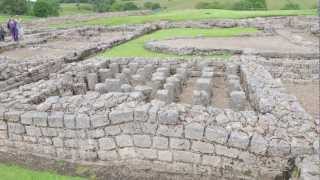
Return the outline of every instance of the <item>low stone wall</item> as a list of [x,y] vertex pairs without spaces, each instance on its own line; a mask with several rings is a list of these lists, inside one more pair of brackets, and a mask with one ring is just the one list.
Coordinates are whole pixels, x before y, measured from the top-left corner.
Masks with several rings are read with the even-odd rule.
[[[286,94],[281,84],[277,81],[261,66],[254,63],[246,62],[243,58],[242,66],[234,65],[235,72],[240,71],[240,80],[248,99],[255,111],[235,111],[228,109],[221,109],[210,106],[192,106],[184,104],[174,103],[168,104],[158,101],[147,102],[142,99],[122,102],[110,106],[106,103],[111,102],[112,98],[107,100],[102,104],[92,104],[97,110],[71,112],[66,109],[59,111],[40,111],[36,109],[28,110],[24,107],[9,108],[8,104],[15,102],[19,99],[3,102],[0,107],[1,151],[6,152],[35,155],[71,161],[101,165],[107,164],[116,166],[120,164],[135,169],[157,172],[173,173],[216,178],[237,179],[256,179],[262,176],[266,179],[272,179],[284,172],[291,173],[292,165],[288,164],[289,160],[297,158],[309,157],[320,151],[317,142],[317,135],[312,119],[301,107],[295,98]],[[93,59],[77,63],[72,63],[62,70],[48,81],[38,82],[40,87],[47,89],[46,84],[60,83],[55,78],[63,77],[59,73],[77,72],[79,78],[103,68],[108,64],[112,71],[115,67],[115,62],[123,69],[128,66],[132,67],[138,63],[143,67],[150,63],[159,63],[165,67],[169,64],[178,67],[187,61],[168,60],[164,61],[156,61],[145,59],[136,59],[124,58],[111,60]],[[212,63],[222,67],[224,73],[229,73],[223,62],[202,61],[193,61],[197,65],[205,67]],[[86,92],[87,97],[92,99],[96,97],[94,93]],[[53,94],[47,93],[42,98],[47,99]],[[142,166],[136,166],[135,162],[141,162]],[[29,86],[38,87],[35,83]],[[298,166],[302,171],[306,168]],[[1,97],[7,94],[2,92]],[[113,93],[107,93],[107,97]],[[23,85],[21,89],[27,88]],[[9,91],[14,95],[14,91]]]
[[319,74],[320,70],[319,61],[318,59],[310,59],[310,60],[302,58],[303,59],[291,58],[266,58],[259,56],[250,56],[250,55],[245,58],[264,66],[264,68],[270,72],[274,78],[280,78],[283,80],[290,80],[288,81],[296,80],[300,81],[301,80],[306,80],[317,81],[319,78]]
[[[117,45],[128,41],[139,36],[156,29],[156,27],[147,25],[143,26],[135,27],[135,31],[128,35],[120,38],[115,38],[108,42],[100,42],[96,44],[80,49],[76,49],[69,53],[61,57],[50,59],[45,59],[41,58],[36,60],[32,59],[25,61],[6,59],[1,60],[0,65],[0,91],[12,89],[31,82],[35,82],[39,80],[49,78],[49,74],[56,72],[61,69],[67,63],[83,60],[85,58],[107,49],[111,48]],[[94,28],[88,28],[69,30],[65,30],[49,37],[70,38],[69,35],[71,36],[76,33],[83,34],[87,33],[89,31],[104,31],[109,30],[105,28],[98,27]],[[116,29],[118,30],[122,29],[125,33],[128,28],[124,29],[120,27]],[[116,30],[115,28],[110,30]],[[37,41],[32,43],[38,43]]]

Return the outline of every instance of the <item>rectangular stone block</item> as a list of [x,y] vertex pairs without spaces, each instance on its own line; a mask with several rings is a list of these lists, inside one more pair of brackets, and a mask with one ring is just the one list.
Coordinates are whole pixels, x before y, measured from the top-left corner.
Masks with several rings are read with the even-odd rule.
[[110,112],[109,117],[111,121],[112,124],[118,124],[120,123],[133,121],[133,110],[131,109],[121,109],[117,110],[112,110],[114,111]]
[[205,133],[206,139],[207,139],[213,142],[216,142],[222,144],[226,143],[227,139],[229,135],[228,131],[222,127],[214,126],[208,126],[206,130],[206,135]]
[[173,158],[172,156],[172,152],[168,151],[158,151],[158,159],[161,161],[166,161],[171,162]]
[[2,120],[0,120],[0,130],[7,130],[7,125],[6,121]]
[[63,127],[63,123],[64,113],[62,112],[53,112],[51,113],[50,113],[48,117],[48,121],[49,127]]
[[166,109],[168,110],[159,111],[158,115],[159,117],[159,123],[164,124],[174,125],[178,123],[179,123],[179,112],[177,110],[171,109]]
[[14,122],[18,122],[20,121],[20,117],[23,112],[19,111],[11,110],[12,111],[8,111],[4,113],[4,118],[8,121]]
[[88,115],[84,114],[78,114],[76,117],[76,128],[79,129],[83,129],[90,128],[90,119]]
[[42,136],[42,133],[40,128],[38,127],[31,126],[27,126],[25,127],[27,135],[29,136],[33,136],[38,137]]
[[133,142],[131,136],[127,135],[118,135],[120,136],[116,136],[116,142],[119,147],[128,147],[133,146]]
[[64,126],[69,129],[74,129],[76,128],[75,121],[75,115],[73,114],[64,114]]
[[33,111],[29,111],[24,113],[21,115],[21,122],[22,124],[31,125],[33,120],[33,116],[36,112]]
[[191,149],[194,151],[202,153],[213,153],[215,152],[214,145],[213,145],[209,143],[198,141],[194,141],[193,140]]
[[221,167],[222,163],[221,165],[222,158],[218,156],[204,155],[203,156],[202,164],[207,165],[209,165],[215,167]]
[[119,149],[119,151],[118,151],[121,158],[122,159],[133,159],[137,157],[137,155],[134,148],[130,147],[132,148],[127,148]]
[[98,157],[100,160],[107,161],[118,160],[119,158],[119,157],[118,153],[114,150],[115,151],[98,151]]
[[5,120],[4,117],[5,112],[7,111],[4,107],[0,107],[0,120]]
[[146,135],[133,135],[133,137],[134,145],[138,147],[143,147],[148,148],[146,147],[151,147],[151,142],[152,144],[150,136]]
[[25,132],[25,127],[22,125],[18,123],[8,123],[8,129],[9,133],[20,134],[24,134]]
[[43,136],[52,137],[58,136],[58,134],[57,129],[53,128],[41,128],[41,129]]
[[48,117],[48,113],[44,112],[36,112],[34,113],[33,114],[33,124],[36,126],[44,127],[48,126],[48,122],[47,121]]
[[107,137],[99,139],[99,144],[100,150],[111,150],[116,148],[116,145],[113,138]]
[[95,138],[93,139],[104,137],[105,135],[105,133],[103,129],[95,129],[93,130],[89,130],[88,133],[87,132],[89,138]]
[[85,150],[87,151],[80,150],[79,152],[80,158],[81,160],[90,161],[94,161],[98,159],[98,155],[97,152],[93,151],[89,151]]
[[190,148],[190,141],[186,139],[170,138],[170,145],[171,149],[184,150],[189,150]]
[[107,126],[104,130],[106,135],[111,136],[117,135],[121,133],[121,130],[119,126],[117,125],[115,126]]
[[158,149],[168,149],[168,144],[169,146],[168,142],[168,138],[166,137],[153,137],[153,148]]
[[185,126],[185,136],[186,138],[195,139],[201,140],[203,138],[204,130],[204,126],[198,123],[192,123]]
[[144,121],[144,122],[148,120],[148,112],[150,108],[150,106],[148,103],[147,105],[139,106],[135,108],[134,113],[134,120],[137,121]]
[[200,154],[198,154],[186,151],[174,151],[173,153],[173,157],[174,161],[177,161],[189,163],[200,163]]
[[157,133],[160,135],[171,137],[182,137],[183,133],[183,126],[181,125],[159,125],[159,127]]
[[95,86],[98,82],[98,77],[96,73],[89,73],[86,78],[87,80],[88,89],[91,91],[94,91],[95,90]]
[[91,121],[92,125],[94,128],[106,126],[106,125],[110,124],[110,120],[108,118],[108,114],[96,114],[91,116]]
[[138,156],[144,159],[148,159],[152,160],[157,159],[157,151],[153,149],[148,149],[136,148],[136,150],[137,156]]
[[99,69],[99,78],[100,82],[103,82],[107,79],[109,79],[113,77],[112,71],[109,69]]
[[122,84],[120,79],[106,79],[105,82],[106,88],[108,92],[121,92],[121,86]]

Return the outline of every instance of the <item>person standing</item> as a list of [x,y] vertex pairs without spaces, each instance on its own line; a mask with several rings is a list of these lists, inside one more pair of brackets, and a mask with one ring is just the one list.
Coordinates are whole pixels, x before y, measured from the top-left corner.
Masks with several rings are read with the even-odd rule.
[[2,25],[0,25],[0,42],[3,41],[5,41],[5,31]]
[[17,23],[18,37],[19,41],[20,40],[23,38],[24,32],[21,19],[20,19],[16,21]]
[[17,21],[11,18],[10,18],[7,24],[7,28],[8,28],[11,34],[14,41],[17,42],[19,39],[18,35],[19,31],[18,33]]

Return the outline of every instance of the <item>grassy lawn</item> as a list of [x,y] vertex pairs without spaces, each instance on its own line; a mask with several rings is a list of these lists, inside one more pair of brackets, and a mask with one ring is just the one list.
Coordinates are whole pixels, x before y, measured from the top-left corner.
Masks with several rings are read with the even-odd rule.
[[[34,19],[37,17],[27,16],[14,16],[14,18],[21,19],[23,21],[29,21]],[[0,23],[2,24],[7,22],[10,17],[10,15],[0,15]]]
[[61,6],[60,16],[73,15],[82,14],[93,13],[92,6],[89,4],[84,3],[80,3],[78,7],[76,3],[63,3],[59,6]]
[[55,173],[48,172],[44,172],[36,171],[25,169],[21,167],[12,165],[8,165],[0,164],[0,179],[3,180],[85,180],[84,178],[76,177],[74,177],[62,176]]
[[163,54],[149,51],[144,48],[144,44],[149,41],[154,40],[160,40],[167,39],[175,37],[194,37],[198,36],[211,37],[224,37],[237,36],[242,34],[253,33],[259,32],[254,28],[222,28],[208,29],[186,28],[177,28],[175,29],[170,29],[160,30],[155,32],[151,34],[145,35],[134,40],[130,41],[126,43],[113,48],[109,50],[102,54],[102,56],[107,57],[177,57],[177,55],[169,54]]
[[168,11],[142,16],[129,16],[106,18],[98,18],[93,20],[82,22],[78,24],[70,23],[72,24],[56,25],[55,27],[75,26],[88,25],[112,25],[135,24],[141,24],[149,22],[154,22],[163,20],[172,21],[196,20],[215,19],[237,19],[257,17],[276,16],[280,16],[303,15],[316,15],[316,10],[283,10],[261,11],[243,11],[221,10],[179,10],[177,11]]

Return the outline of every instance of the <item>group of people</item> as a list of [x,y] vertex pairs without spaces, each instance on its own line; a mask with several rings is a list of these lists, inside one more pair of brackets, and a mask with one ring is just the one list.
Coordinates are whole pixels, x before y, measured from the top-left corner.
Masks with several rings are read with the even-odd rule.
[[[7,28],[9,31],[12,37],[13,41],[17,42],[22,38],[23,34],[23,29],[20,22],[16,19],[10,18],[7,23]],[[5,41],[5,38],[6,32],[4,27],[0,25],[0,41]]]

